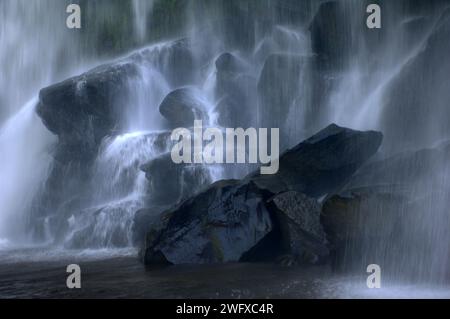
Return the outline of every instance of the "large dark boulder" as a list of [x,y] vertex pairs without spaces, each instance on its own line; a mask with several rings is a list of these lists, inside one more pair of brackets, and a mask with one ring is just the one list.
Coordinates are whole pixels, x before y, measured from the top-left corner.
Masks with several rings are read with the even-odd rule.
[[237,261],[272,230],[272,222],[264,200],[264,196],[261,190],[251,183],[242,183],[238,181],[230,180],[216,183],[202,193],[182,203],[178,206],[163,213],[159,229],[154,229],[148,233],[146,245],[142,254],[145,264],[151,264],[164,262],[173,264],[212,263]]
[[[217,182],[201,193],[164,212],[157,226],[153,226],[148,233],[145,247],[141,254],[145,263],[208,263],[213,262],[272,260],[284,254],[292,256],[297,262],[318,263],[326,259],[328,251],[325,235],[319,223],[320,207],[316,198],[338,189],[372,155],[377,151],[382,139],[381,134],[376,132],[359,132],[332,125],[281,156],[279,173],[269,176],[260,175],[259,171],[240,181],[232,180]],[[167,173],[162,172],[161,185],[166,177]]]
[[44,124],[48,129],[59,137],[59,143],[69,154],[72,159],[79,157],[89,157],[95,154],[101,141],[104,137],[120,130],[124,123],[120,120],[128,93],[127,80],[137,75],[138,70],[134,63],[128,63],[115,63],[99,67],[81,75],[43,89],[39,95],[39,103],[37,107],[37,113],[41,118]]
[[95,157],[99,145],[104,137],[122,133],[127,128],[129,118],[136,110],[131,102],[136,96],[135,81],[143,81],[146,74],[143,70],[150,69],[164,75],[162,87],[174,85],[186,84],[195,78],[192,55],[189,40],[184,39],[165,43],[164,45],[147,47],[119,60],[95,68],[84,73],[48,87],[41,90],[37,110],[38,114],[47,128],[59,137],[58,149],[56,158],[63,162],[77,160],[86,161]]
[[194,124],[194,120],[207,120],[208,118],[206,111],[206,107],[200,96],[200,92],[193,88],[185,87],[173,91],[166,96],[159,108],[160,112],[168,121],[171,127],[177,128],[178,127],[192,127]]
[[279,171],[272,175],[261,175],[257,172],[252,174],[247,177],[260,187],[276,194],[288,190],[293,190],[317,198],[334,192],[344,185],[348,180],[370,157],[376,153],[382,142],[382,134],[374,131],[362,132],[340,127],[333,124],[281,155],[279,161]]

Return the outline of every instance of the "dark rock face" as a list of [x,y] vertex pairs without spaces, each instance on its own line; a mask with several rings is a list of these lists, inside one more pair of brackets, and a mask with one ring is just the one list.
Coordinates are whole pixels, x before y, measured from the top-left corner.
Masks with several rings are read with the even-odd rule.
[[160,112],[168,121],[171,126],[175,128],[180,127],[192,127],[194,124],[194,120],[207,120],[208,116],[205,112],[205,107],[202,101],[198,97],[194,88],[181,88],[169,93],[160,106]]
[[302,56],[289,54],[272,54],[267,59],[265,63],[258,82],[259,108],[262,119],[266,119],[261,123],[261,127],[271,127],[282,128],[284,125],[289,112],[289,109],[298,95],[301,77],[301,73],[308,59]]
[[312,48],[314,53],[318,55],[321,67],[330,70],[339,70],[343,68],[347,62],[349,50],[351,46],[351,27],[349,21],[346,17],[339,2],[337,1],[331,1],[321,4],[318,11],[310,25],[310,30],[312,37]]
[[140,168],[146,173],[146,177],[149,182],[148,191],[151,197],[151,202],[158,204],[175,204],[183,198],[187,198],[193,195],[206,185],[212,183],[208,169],[204,166],[192,164],[176,164],[172,161],[170,153],[168,153],[155,159],[144,165]]
[[122,119],[123,104],[128,94],[127,79],[136,75],[137,69],[133,63],[122,63],[102,66],[86,73],[41,90],[39,97],[39,103],[37,107],[37,112],[48,129],[59,137],[59,145],[64,154],[59,154],[63,158],[76,159],[80,157],[90,157],[96,154],[97,148],[104,137],[120,129],[123,124]]
[[258,127],[280,128],[280,150],[285,150],[297,144],[300,139],[301,141],[329,123],[323,123],[323,113],[326,109],[327,103],[326,96],[331,90],[336,79],[326,72],[318,68],[318,57],[309,53],[296,54],[284,53],[276,53],[268,56],[265,62],[259,78],[257,87],[258,95]]
[[387,254],[389,245],[395,240],[394,235],[400,231],[398,223],[406,200],[405,195],[399,190],[391,188],[374,187],[368,188],[354,189],[342,194],[332,196],[324,202],[321,220],[331,247],[331,261],[336,270],[344,270],[356,267],[363,269],[374,260],[381,261],[380,256]]
[[256,95],[256,80],[252,77],[246,74],[246,67],[243,62],[233,55],[229,53],[223,53],[216,61],[217,79],[215,93],[216,98],[219,102],[215,110],[218,114],[218,124],[224,127],[239,127],[246,128],[251,127],[255,124],[253,111],[255,107]]
[[[446,234],[450,223],[450,218],[446,208],[450,191],[445,178],[450,171],[448,163],[449,147],[447,143],[436,148],[404,152],[392,157],[375,161],[364,166],[356,173],[339,193],[330,197],[324,202],[321,220],[331,245],[333,265],[339,270],[351,270],[357,266],[360,270],[375,261],[394,276],[405,278],[423,279],[424,273],[429,272],[430,277],[447,276],[446,272],[434,264],[439,256],[450,256],[448,245],[441,246],[436,240],[436,234]],[[401,267],[409,270],[398,273]],[[440,238],[449,238],[445,235]]]
[[[65,217],[69,213],[75,216],[85,216],[91,224],[80,230],[67,240],[71,247],[84,247],[104,244],[120,247],[130,243],[128,235],[133,214],[142,207],[142,203],[135,203],[126,207],[111,208],[106,206],[93,213],[89,208],[96,193],[94,183],[97,156],[104,139],[123,133],[128,129],[129,117],[135,114],[132,101],[136,98],[135,82],[141,81],[147,70],[162,73],[167,82],[161,83],[161,87],[181,85],[193,81],[196,75],[188,40],[181,40],[167,43],[158,47],[153,46],[140,50],[123,59],[98,67],[83,74],[42,90],[37,112],[46,126],[60,138],[54,152],[55,161],[50,176],[42,190],[34,200],[31,214],[37,225],[49,224],[56,241],[62,240],[65,231],[70,228]],[[156,204],[174,204],[182,198],[198,191],[197,186],[211,182],[208,171],[199,167],[185,167],[171,171],[173,167],[161,164],[157,172],[153,172],[149,189],[153,191]],[[119,226],[109,229],[112,237],[106,238],[95,237],[92,230],[104,214]],[[159,153],[167,147],[168,135],[164,134],[149,146],[149,152]],[[45,237],[45,228],[32,226],[36,238]],[[124,191],[130,191],[134,184],[123,182]],[[64,217],[45,219],[51,214]],[[145,163],[145,159],[139,159],[135,164]],[[161,188],[162,180],[167,190]],[[101,194],[106,193],[106,186]],[[187,127],[192,126],[192,120]],[[172,180],[165,179],[172,176]],[[167,173],[163,178],[162,173]]]
[[[81,75],[69,79],[41,90],[37,112],[48,129],[59,137],[57,157],[60,161],[77,160],[88,161],[95,156],[101,141],[104,137],[121,133],[125,127],[127,119],[126,114],[132,113],[128,103],[133,93],[130,87],[130,80],[141,78],[140,66],[145,64],[164,74],[170,86],[177,86],[192,82],[195,77],[194,64],[189,42],[185,40],[178,40],[166,44],[158,48],[150,47],[139,51],[123,59],[97,67]],[[192,98],[193,94],[189,89],[184,89],[180,92],[174,93],[174,97],[186,100],[181,108],[173,110],[168,106],[167,115],[176,119],[174,113],[184,111],[180,116],[185,116],[194,110],[189,111],[183,107],[193,108],[200,103]]]
[[276,194],[288,190],[296,191],[316,198],[336,191],[346,183],[353,173],[372,156],[376,153],[382,142],[382,134],[374,131],[362,132],[340,127],[332,124],[317,134],[281,155],[279,171],[273,175],[261,175],[257,173],[247,176],[261,188],[266,189]]
[[[336,190],[346,182],[355,171],[372,155],[377,151],[382,139],[381,134],[376,132],[359,132],[332,125],[281,156],[279,174],[268,176],[253,174],[242,181],[231,180],[215,183],[203,192],[166,211],[160,219],[160,225],[149,232],[145,247],[142,252],[144,262],[150,264],[163,262],[176,263],[200,263],[238,261],[272,260],[281,255],[288,254],[301,263],[322,263],[328,255],[327,242],[319,221],[320,213],[320,206],[315,198]],[[167,179],[167,174],[163,173],[162,177]]]
[[160,263],[162,259],[171,264],[192,263],[212,263],[237,261],[272,230],[272,224],[269,212],[264,201],[262,192],[252,183],[243,184],[231,180],[214,183],[209,189],[195,197],[184,202],[179,206],[164,213],[162,220],[163,224],[159,230],[150,232],[148,236],[144,254],[142,255],[146,264]]
[[277,219],[282,239],[282,243],[287,254],[293,255],[300,262],[314,264],[325,261],[329,253],[325,233],[320,222],[321,207],[315,199],[310,198],[303,194],[290,191],[276,196],[268,202],[273,204],[272,208],[275,212],[275,218]]
[[137,59],[141,57],[149,61],[156,66],[161,73],[165,75],[165,78],[170,86],[174,88],[188,85],[194,82],[197,78],[197,69],[192,50],[192,44],[188,39],[184,38],[184,39],[173,41],[156,50],[152,48],[143,50],[140,54],[136,55],[132,58]]
[[158,205],[153,205],[152,207],[141,209],[136,212],[134,216],[132,230],[133,236],[132,240],[135,246],[144,246],[147,235],[148,230],[152,228],[156,224],[158,223],[161,213],[165,211],[171,207]]

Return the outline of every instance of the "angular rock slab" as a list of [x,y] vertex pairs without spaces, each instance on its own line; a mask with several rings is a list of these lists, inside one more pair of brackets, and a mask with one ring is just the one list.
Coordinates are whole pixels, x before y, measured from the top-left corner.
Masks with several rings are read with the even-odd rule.
[[316,200],[300,193],[290,191],[275,196],[270,202],[275,212],[275,217],[280,228],[283,248],[286,250],[286,253],[291,255],[295,258],[297,262],[314,264],[322,262],[327,258],[329,252],[325,233],[320,222],[321,206]]
[[296,191],[315,198],[334,192],[345,184],[348,180],[370,157],[376,153],[382,142],[382,134],[374,131],[363,132],[340,127],[333,124],[318,133],[280,156],[279,171],[273,175],[260,175],[258,171],[245,178],[252,181],[259,187],[267,190],[275,194],[290,190]]
[[231,262],[239,261],[242,256],[254,246],[271,231],[273,227],[269,212],[266,206],[262,191],[252,183],[243,184],[234,180],[216,182],[209,189],[195,197],[184,202],[177,207],[165,212],[159,229],[150,232],[147,237],[146,247],[143,254],[144,263],[151,264],[164,262],[174,264],[193,264]]

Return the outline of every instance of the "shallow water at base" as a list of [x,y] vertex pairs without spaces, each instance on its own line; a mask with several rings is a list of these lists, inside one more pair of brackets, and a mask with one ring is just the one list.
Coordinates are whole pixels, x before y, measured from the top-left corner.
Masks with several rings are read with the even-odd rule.
[[[139,262],[136,251],[128,249],[76,250],[59,250],[37,247],[33,248],[0,251],[0,298],[237,298],[364,298],[450,298],[450,287],[437,287],[382,283],[381,289],[369,289],[366,285],[366,274],[347,276],[335,275],[328,266],[320,266],[303,268],[297,267],[285,267],[273,264],[243,264],[234,263],[219,265],[198,265],[194,266],[146,267]],[[79,264],[82,271],[82,289],[70,290],[66,288],[66,266],[73,263]]]

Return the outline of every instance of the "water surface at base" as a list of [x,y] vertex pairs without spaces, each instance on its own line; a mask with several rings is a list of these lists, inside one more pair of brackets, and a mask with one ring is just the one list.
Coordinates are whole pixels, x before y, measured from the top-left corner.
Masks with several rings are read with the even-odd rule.
[[[328,266],[305,268],[293,267],[289,268],[271,264],[235,264],[200,266],[177,266],[158,268],[145,268],[131,251],[75,252],[60,255],[39,250],[32,253],[28,251],[17,251],[8,259],[4,259],[4,253],[0,253],[0,298],[358,298],[450,298],[450,287],[442,288],[395,285],[386,284],[380,289],[370,289],[366,287],[365,276],[334,276]],[[72,263],[80,264],[82,272],[82,289],[70,290],[66,288],[66,266]],[[29,258],[18,258],[21,253]]]

